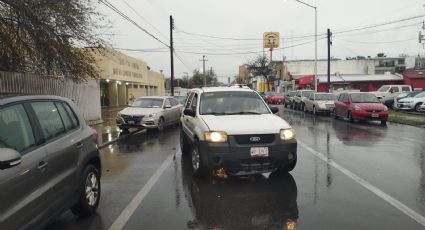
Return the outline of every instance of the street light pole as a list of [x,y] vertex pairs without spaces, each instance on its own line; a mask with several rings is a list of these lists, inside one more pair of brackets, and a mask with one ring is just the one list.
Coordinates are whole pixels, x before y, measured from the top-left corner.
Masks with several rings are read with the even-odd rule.
[[315,55],[314,72],[314,80],[315,90],[317,93],[317,7],[304,2],[299,0],[295,0],[295,1],[307,6],[314,9],[315,11]]

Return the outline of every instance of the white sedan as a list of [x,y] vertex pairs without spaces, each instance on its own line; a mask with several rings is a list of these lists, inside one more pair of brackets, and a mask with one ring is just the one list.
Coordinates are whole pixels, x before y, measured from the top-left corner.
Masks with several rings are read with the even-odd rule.
[[139,128],[156,129],[162,131],[166,126],[178,123],[180,122],[180,117],[183,106],[176,99],[172,97],[160,96],[151,96],[147,97],[143,97],[137,98],[131,106],[126,108],[117,113],[116,121],[117,125],[125,132],[127,132],[129,128]]

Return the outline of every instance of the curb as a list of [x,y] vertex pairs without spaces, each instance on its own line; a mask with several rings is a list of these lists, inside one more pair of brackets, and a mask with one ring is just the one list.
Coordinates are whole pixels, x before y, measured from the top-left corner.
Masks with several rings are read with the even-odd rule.
[[136,131],[126,134],[128,135],[119,136],[116,138],[112,140],[98,145],[98,148],[101,149],[116,142],[129,136],[134,134],[143,132],[144,130],[146,133],[146,129],[141,129]]

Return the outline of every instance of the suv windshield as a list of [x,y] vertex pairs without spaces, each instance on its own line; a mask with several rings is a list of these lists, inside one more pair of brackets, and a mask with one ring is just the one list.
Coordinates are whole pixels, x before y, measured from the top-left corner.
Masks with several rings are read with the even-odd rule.
[[289,96],[292,97],[296,95],[296,91],[291,91],[290,93],[289,91]]
[[335,96],[332,94],[316,94],[315,96],[315,100],[321,101],[320,100],[326,101],[330,101],[335,100]]
[[351,94],[351,96],[352,102],[357,103],[380,103],[380,102],[376,96],[372,94]]
[[161,108],[163,104],[163,99],[159,98],[142,98],[144,99],[139,99],[134,102],[131,106],[133,107],[148,108]]
[[211,92],[202,94],[200,104],[200,114],[205,115],[211,114],[214,115],[225,115],[248,114],[266,114],[270,113],[268,107],[264,103],[262,99],[254,92],[242,92],[228,91],[226,92]]
[[379,88],[378,91],[381,92],[387,92],[390,87],[388,86],[383,86]]

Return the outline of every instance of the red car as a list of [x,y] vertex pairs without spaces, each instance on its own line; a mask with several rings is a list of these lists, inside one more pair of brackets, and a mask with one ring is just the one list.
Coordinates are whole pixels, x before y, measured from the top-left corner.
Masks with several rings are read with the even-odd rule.
[[358,120],[374,120],[381,121],[381,124],[385,125],[388,119],[388,108],[380,102],[378,98],[374,95],[370,93],[341,93],[335,102],[335,107],[333,112],[334,118],[347,118],[351,121]]
[[284,102],[284,96],[278,93],[271,93],[267,98],[267,102],[270,104],[283,104]]

